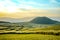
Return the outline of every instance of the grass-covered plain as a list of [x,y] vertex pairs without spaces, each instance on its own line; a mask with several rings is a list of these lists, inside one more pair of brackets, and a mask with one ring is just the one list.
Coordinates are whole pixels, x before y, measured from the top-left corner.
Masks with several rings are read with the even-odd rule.
[[3,34],[1,35],[0,33],[0,40],[60,40],[60,36],[51,35],[47,35],[37,34]]

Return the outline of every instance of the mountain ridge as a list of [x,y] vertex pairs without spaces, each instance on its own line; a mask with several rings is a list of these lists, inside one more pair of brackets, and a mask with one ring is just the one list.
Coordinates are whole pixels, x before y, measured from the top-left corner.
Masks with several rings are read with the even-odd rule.
[[59,22],[51,19],[47,17],[37,17],[30,21],[31,23],[42,24],[52,24],[59,23]]

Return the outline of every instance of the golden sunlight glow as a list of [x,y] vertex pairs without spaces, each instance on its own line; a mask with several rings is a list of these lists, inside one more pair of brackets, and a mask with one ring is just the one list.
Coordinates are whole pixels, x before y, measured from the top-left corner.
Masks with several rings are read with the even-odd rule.
[[1,10],[0,8],[0,12],[12,13],[17,11],[17,9],[13,8],[6,8],[8,9],[6,9]]
[[0,12],[10,14],[18,12],[23,12],[25,11],[14,7],[8,7],[3,9],[2,7],[0,10]]
[[[17,10],[20,12],[17,12],[14,10],[8,9],[8,12],[14,12],[14,11],[17,13],[6,13],[2,12],[4,13],[0,12],[0,17],[8,17],[15,18],[19,18],[30,17],[34,17],[41,16],[54,17],[60,17],[60,15],[55,13],[51,12],[51,10],[40,10],[38,9],[34,10],[36,9],[32,10],[34,9],[30,10],[23,10],[23,9]],[[57,12],[59,10],[58,8]],[[19,11],[21,10],[21,12]]]
[[5,12],[9,13],[13,13],[18,11],[18,9],[14,7],[7,7]]

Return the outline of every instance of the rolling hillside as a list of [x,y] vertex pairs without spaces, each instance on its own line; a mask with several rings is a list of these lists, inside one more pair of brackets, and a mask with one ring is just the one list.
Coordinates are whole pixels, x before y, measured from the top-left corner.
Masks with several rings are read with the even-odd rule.
[[60,24],[56,24],[45,28],[41,28],[44,30],[60,30]]

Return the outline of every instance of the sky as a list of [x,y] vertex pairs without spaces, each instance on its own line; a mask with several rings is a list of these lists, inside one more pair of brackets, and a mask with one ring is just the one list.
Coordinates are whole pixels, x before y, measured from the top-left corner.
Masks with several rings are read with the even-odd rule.
[[6,17],[19,18],[30,17],[43,16],[54,17],[58,17],[59,19],[60,15],[60,0],[0,0],[0,17]]

